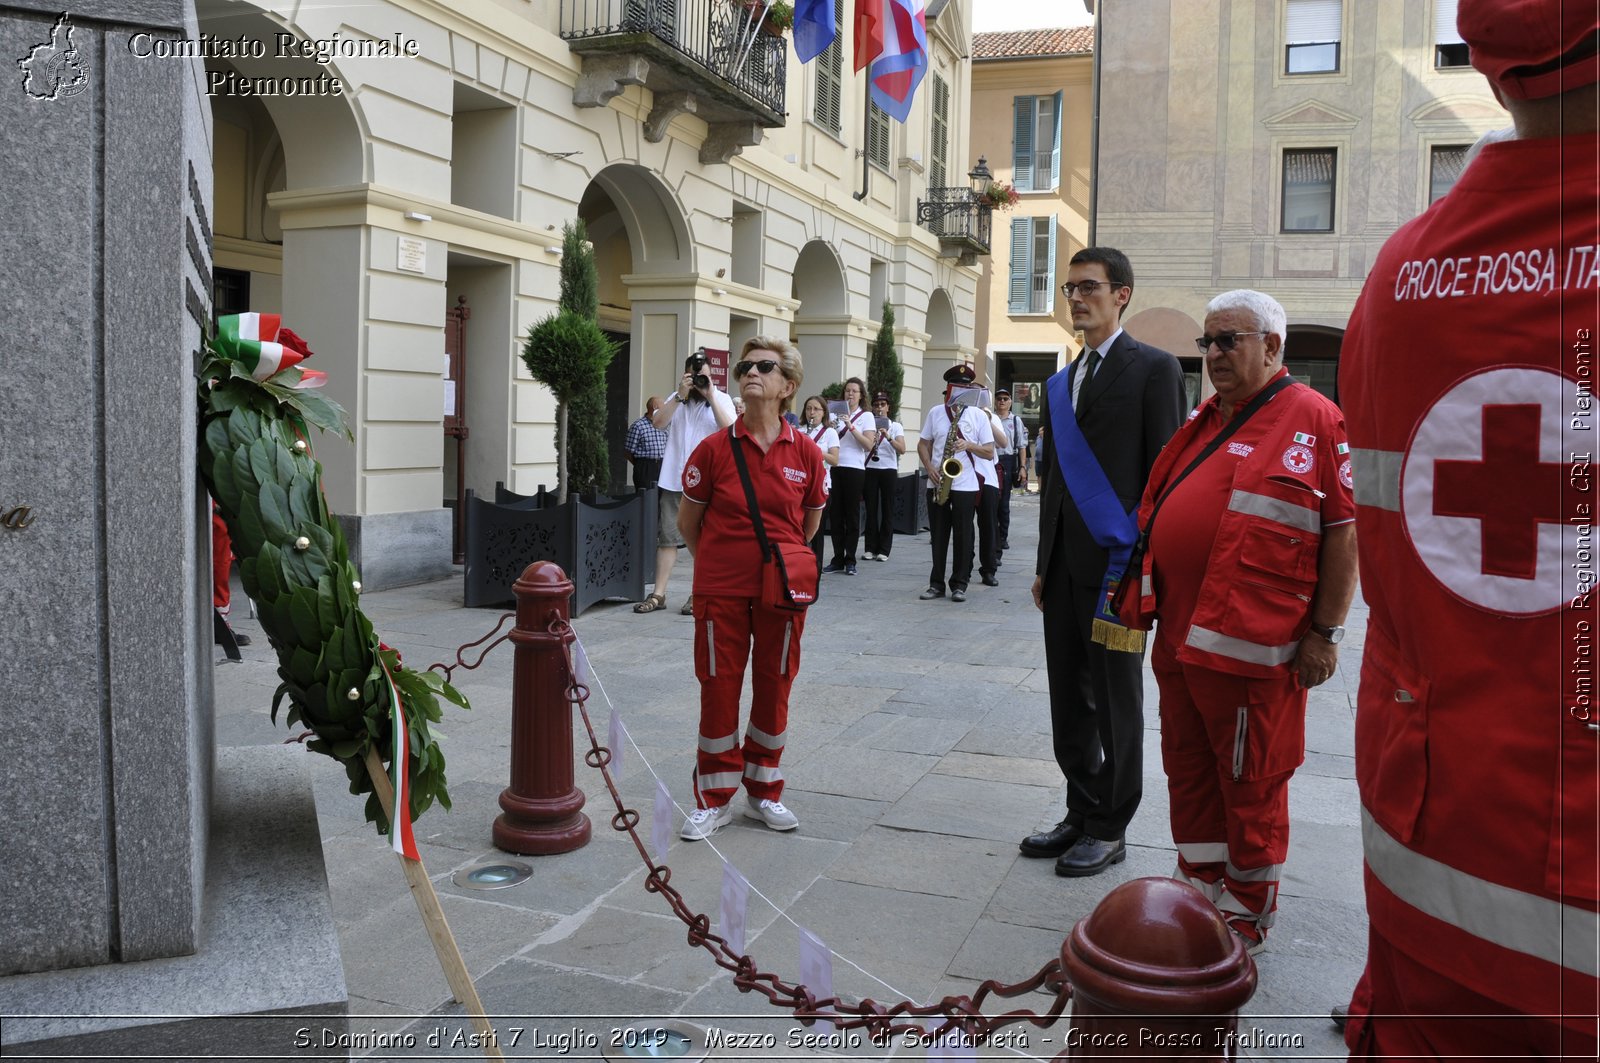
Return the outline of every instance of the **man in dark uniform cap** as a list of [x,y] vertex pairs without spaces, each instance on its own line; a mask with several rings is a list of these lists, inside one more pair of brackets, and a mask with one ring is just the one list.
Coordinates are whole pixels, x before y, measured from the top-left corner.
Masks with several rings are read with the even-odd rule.
[[[973,457],[993,460],[994,438],[988,415],[972,405],[953,405],[951,398],[956,389],[971,386],[976,377],[972,366],[961,364],[945,372],[945,401],[925,413],[917,451],[930,482],[929,517],[933,560],[929,585],[920,597],[924,600],[945,597],[945,559],[953,531],[955,543],[949,583],[951,601],[964,602],[973,564],[974,520],[981,483]],[[945,503],[935,504],[947,454],[961,466],[959,474],[953,478]]]

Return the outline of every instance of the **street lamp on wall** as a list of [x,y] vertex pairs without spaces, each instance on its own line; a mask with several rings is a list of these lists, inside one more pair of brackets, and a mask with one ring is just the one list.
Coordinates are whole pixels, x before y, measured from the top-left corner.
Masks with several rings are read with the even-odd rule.
[[985,191],[992,182],[993,176],[987,165],[986,156],[981,155],[974,167],[968,174],[971,189],[975,195]]

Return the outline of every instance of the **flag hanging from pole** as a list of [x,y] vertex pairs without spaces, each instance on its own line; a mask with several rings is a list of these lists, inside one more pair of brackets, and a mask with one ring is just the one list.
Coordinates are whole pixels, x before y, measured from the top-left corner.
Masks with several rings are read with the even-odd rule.
[[794,10],[792,35],[797,56],[802,63],[809,62],[828,48],[835,40],[837,33],[835,0],[796,0]]
[[859,72],[881,54],[884,48],[883,28],[885,0],[856,0],[854,24],[854,56],[853,69]]
[[903,124],[908,120],[915,92],[926,71],[928,63],[924,0],[865,0],[881,4],[881,16],[876,26],[882,37],[882,48],[871,61],[868,78],[873,102],[887,114]]

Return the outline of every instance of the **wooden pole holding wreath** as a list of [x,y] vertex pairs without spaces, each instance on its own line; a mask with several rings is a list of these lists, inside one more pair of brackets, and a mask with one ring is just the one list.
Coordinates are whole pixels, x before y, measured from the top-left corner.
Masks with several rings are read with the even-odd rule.
[[[448,924],[439,900],[420,857],[413,859],[402,854],[397,855],[426,929],[452,994],[471,1017],[487,1059],[503,1059],[492,1024],[488,1020],[469,972]],[[391,818],[393,814],[393,792],[376,750],[368,746],[365,759],[380,801]]]

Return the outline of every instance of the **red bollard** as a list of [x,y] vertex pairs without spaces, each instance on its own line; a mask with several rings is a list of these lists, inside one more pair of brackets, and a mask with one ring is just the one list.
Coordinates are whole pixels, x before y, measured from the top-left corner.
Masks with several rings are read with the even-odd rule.
[[1071,1025],[1064,1038],[1067,1048],[1057,1059],[1161,1058],[1232,1059],[1238,1054],[1238,1010],[1252,997],[1258,981],[1255,965],[1212,903],[1190,885],[1166,877],[1137,879],[1112,889],[1089,916],[1079,921],[1062,947],[1061,966],[1073,989]]
[[[572,706],[567,697],[570,676],[566,646],[576,639],[569,626],[569,603],[574,587],[557,564],[542,561],[531,564],[513,586],[517,601],[516,624],[509,637],[515,646],[511,743],[511,781],[498,799],[503,812],[493,824],[493,843],[499,849],[516,854],[549,855],[577,850],[590,841],[591,824],[581,811],[586,797],[573,783]],[[560,631],[550,630],[554,621],[563,623]]]

